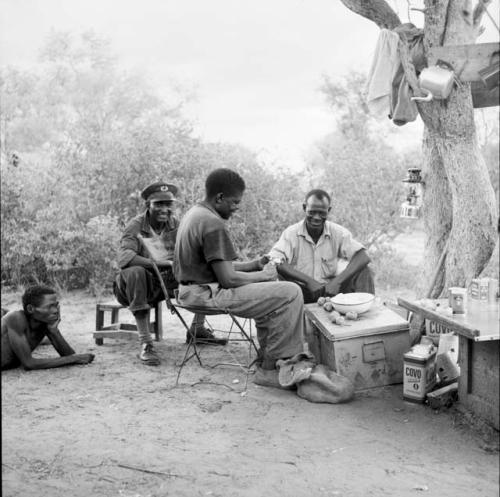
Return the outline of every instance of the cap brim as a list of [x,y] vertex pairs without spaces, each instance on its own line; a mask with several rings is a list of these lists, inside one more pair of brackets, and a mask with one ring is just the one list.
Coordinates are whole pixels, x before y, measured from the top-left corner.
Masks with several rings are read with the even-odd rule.
[[177,201],[177,200],[171,192],[155,192],[148,197],[148,201]]

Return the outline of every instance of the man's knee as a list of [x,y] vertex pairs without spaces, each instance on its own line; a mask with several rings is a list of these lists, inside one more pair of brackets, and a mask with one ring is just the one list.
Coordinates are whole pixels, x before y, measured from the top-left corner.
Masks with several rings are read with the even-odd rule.
[[293,302],[303,304],[304,300],[302,291],[299,285],[295,283],[291,282],[287,282],[283,281],[284,282],[280,282],[280,287],[277,293],[277,295],[290,302]]
[[374,278],[374,274],[372,269],[367,265],[362,269],[358,272],[355,285],[357,291],[362,291],[370,293],[374,293],[375,289]]
[[135,281],[147,278],[148,272],[144,267],[140,266],[132,266],[122,269],[120,272],[120,276],[122,280],[126,282],[131,281]]
[[139,297],[142,300],[141,296],[146,296],[148,292],[148,277],[147,270],[140,266],[132,266],[121,270],[114,283],[114,294],[120,304],[128,307],[132,301]]

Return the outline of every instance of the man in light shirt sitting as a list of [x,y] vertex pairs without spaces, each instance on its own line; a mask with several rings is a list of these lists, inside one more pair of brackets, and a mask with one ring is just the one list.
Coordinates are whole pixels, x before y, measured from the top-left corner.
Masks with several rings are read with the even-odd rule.
[[[141,347],[139,358],[144,364],[153,366],[160,365],[160,360],[154,348],[150,332],[150,309],[164,298],[160,283],[153,271],[153,260],[161,272],[166,287],[169,291],[177,288],[178,284],[173,275],[172,266],[174,248],[179,221],[174,213],[177,191],[177,186],[168,183],[158,182],[150,185],[142,191],[141,196],[146,202],[145,212],[133,218],[127,226],[121,239],[118,260],[121,270],[115,281],[114,292],[117,299],[121,304],[129,308],[134,315],[137,325]],[[195,334],[198,343],[224,345],[228,340],[216,338],[209,330],[204,328],[204,315],[198,314],[194,316],[190,331],[187,335],[186,340],[190,338],[189,334]]]
[[331,199],[327,192],[316,188],[307,194],[303,205],[305,219],[285,229],[279,240],[270,251],[271,259],[280,262],[277,268],[278,274],[282,279],[295,282],[302,288],[305,303],[315,302],[320,296],[333,296],[340,293],[365,292],[375,294],[373,275],[368,265],[370,261],[364,246],[353,238],[351,232],[342,226],[327,220],[331,207]]

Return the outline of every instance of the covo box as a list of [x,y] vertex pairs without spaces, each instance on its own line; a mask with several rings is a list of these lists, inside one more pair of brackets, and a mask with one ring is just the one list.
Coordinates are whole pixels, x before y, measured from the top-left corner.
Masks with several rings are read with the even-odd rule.
[[306,317],[312,324],[318,345],[316,355],[316,359],[338,373],[350,379],[353,383],[356,391],[393,384],[402,383],[403,379],[403,356],[410,348],[409,326],[408,321],[395,312],[385,307],[373,308],[359,316],[357,320],[346,320],[344,325],[337,325],[330,322],[328,312],[316,304],[306,304],[305,309]]
[[425,401],[427,393],[430,392],[436,383],[436,348],[431,346],[416,345],[408,352],[404,356],[404,368],[403,372],[404,376],[403,395],[404,399],[411,402],[422,403]]
[[435,345],[438,345],[441,334],[446,334],[453,333],[453,330],[441,324],[431,320],[426,319],[425,321],[426,335],[432,340]]

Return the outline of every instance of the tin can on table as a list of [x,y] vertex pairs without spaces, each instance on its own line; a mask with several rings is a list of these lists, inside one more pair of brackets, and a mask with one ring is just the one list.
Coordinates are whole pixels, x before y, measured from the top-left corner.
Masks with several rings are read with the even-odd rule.
[[479,300],[485,302],[489,300],[489,278],[481,278],[479,281]]
[[453,314],[465,314],[467,305],[467,289],[458,287],[450,287],[449,290],[449,300],[451,299],[450,305],[453,310]]
[[472,300],[479,300],[479,295],[480,289],[479,291],[480,285],[480,279],[478,278],[473,278],[469,287],[469,294]]

